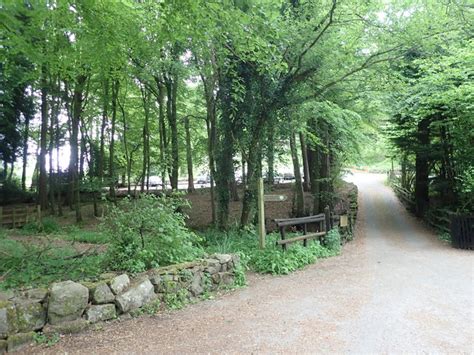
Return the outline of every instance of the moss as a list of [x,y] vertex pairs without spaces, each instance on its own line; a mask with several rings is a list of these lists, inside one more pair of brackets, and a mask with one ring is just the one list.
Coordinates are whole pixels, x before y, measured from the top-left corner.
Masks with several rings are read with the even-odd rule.
[[8,350],[9,352],[23,348],[23,347],[28,345],[34,341],[34,338],[36,333],[34,332],[29,332],[25,333],[21,333],[10,335],[7,340],[8,346]]

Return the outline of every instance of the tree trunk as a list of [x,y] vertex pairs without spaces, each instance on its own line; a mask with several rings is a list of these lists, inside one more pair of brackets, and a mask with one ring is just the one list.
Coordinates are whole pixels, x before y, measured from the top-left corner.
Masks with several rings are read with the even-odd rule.
[[187,115],[184,119],[185,130],[186,138],[186,158],[187,162],[188,182],[188,192],[192,194],[195,190],[194,185],[193,168],[192,151],[191,140],[191,136],[189,122],[189,118]]
[[429,203],[429,162],[428,158],[430,147],[430,133],[429,129],[430,121],[429,119],[423,119],[418,123],[417,132],[417,136],[418,144],[416,152],[416,159],[415,168],[416,172],[415,181],[415,199],[416,207],[415,212],[417,216],[422,217],[428,209]]
[[275,139],[274,126],[273,122],[271,123],[270,123],[268,128],[267,151],[266,149],[267,157],[267,163],[268,167],[267,176],[267,181],[270,186],[274,184],[275,180],[274,165],[275,145],[274,141]]
[[102,186],[104,178],[105,148],[105,131],[107,126],[108,116],[109,94],[109,84],[108,80],[104,80],[103,85],[103,97],[102,114],[102,118],[100,130],[100,144],[98,162],[98,174],[100,186]]
[[112,84],[112,114],[111,131],[109,151],[109,164],[110,184],[109,193],[110,197],[114,202],[116,197],[115,190],[116,179],[115,176],[115,161],[114,163],[115,157],[115,133],[116,123],[117,107],[117,103],[119,91],[119,81],[115,80]]
[[145,117],[143,129],[143,157],[142,172],[141,189],[141,193],[144,193],[145,183],[148,191],[149,188],[149,156],[150,152],[149,151],[149,102],[147,94],[146,89],[142,88],[142,95],[144,110]]
[[298,154],[296,144],[296,138],[294,132],[290,136],[290,147],[293,166],[295,178],[295,188],[296,202],[295,211],[296,217],[300,217],[304,216],[304,194],[302,180],[300,170],[300,166],[298,158]]
[[87,77],[81,74],[77,79],[74,90],[72,106],[71,134],[70,145],[71,147],[72,187],[74,194],[74,200],[76,216],[76,222],[81,222],[82,218],[80,204],[80,185],[78,167],[79,152],[78,150],[80,142],[78,142],[79,136],[79,125],[81,120],[84,89]]
[[304,134],[300,132],[299,135],[300,140],[302,157],[303,167],[303,185],[304,191],[310,191],[310,177],[308,161],[308,154]]
[[48,121],[48,94],[46,74],[46,69],[47,68],[43,67],[41,73],[41,122],[40,143],[39,166],[38,200],[40,206],[43,211],[47,209],[48,205],[48,195],[47,176],[46,165],[47,143]]
[[22,162],[22,176],[21,180],[22,190],[26,192],[26,171],[28,159],[28,146],[29,130],[29,126],[31,118],[29,114],[25,114],[25,120],[23,136]]

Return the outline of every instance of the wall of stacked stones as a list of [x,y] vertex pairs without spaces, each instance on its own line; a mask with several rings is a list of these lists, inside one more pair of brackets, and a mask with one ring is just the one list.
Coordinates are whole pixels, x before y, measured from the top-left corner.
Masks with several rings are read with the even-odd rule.
[[138,275],[108,273],[101,275],[100,280],[95,282],[80,282],[66,281],[54,283],[48,288],[9,291],[0,293],[0,353],[16,350],[33,341],[36,332],[47,334],[59,333],[64,334],[78,332],[97,322],[102,322],[138,312],[146,305],[154,304],[178,297],[190,300],[198,298],[207,292],[214,291],[224,286],[233,285],[235,276],[234,271],[239,262],[238,255],[216,254],[206,259],[154,269]]

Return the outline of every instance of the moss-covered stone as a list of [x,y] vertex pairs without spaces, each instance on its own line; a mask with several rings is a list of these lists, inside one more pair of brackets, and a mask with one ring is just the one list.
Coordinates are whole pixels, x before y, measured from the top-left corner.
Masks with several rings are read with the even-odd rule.
[[81,316],[87,306],[89,298],[89,290],[81,284],[70,281],[61,282],[53,284],[50,291],[50,296],[48,304],[48,316],[50,324],[58,324],[62,322],[75,320]]
[[42,304],[34,301],[30,301],[16,305],[16,321],[15,328],[20,332],[27,332],[41,329],[45,325],[46,319],[46,312]]
[[9,301],[0,301],[0,339],[4,339],[10,334],[14,333],[18,331],[16,317],[16,309],[13,303]]
[[6,353],[7,349],[7,344],[8,344],[6,340],[0,340],[0,354],[2,354]]
[[77,319],[73,321],[69,321],[54,325],[48,325],[43,328],[43,333],[47,335],[58,334],[71,334],[78,333],[84,330],[89,326],[89,322],[81,318],[82,319]]
[[24,297],[25,297],[30,300],[38,302],[43,302],[45,301],[48,294],[48,290],[45,288],[34,288],[28,290],[24,292]]
[[10,335],[7,340],[7,348],[9,352],[18,350],[30,344],[34,341],[35,332],[29,332],[25,333],[19,333]]

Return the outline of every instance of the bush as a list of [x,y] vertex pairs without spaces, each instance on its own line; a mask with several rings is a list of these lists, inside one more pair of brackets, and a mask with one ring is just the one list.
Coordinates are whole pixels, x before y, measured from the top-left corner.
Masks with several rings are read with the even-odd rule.
[[24,202],[28,202],[33,201],[34,197],[34,193],[27,191],[22,190],[21,185],[18,179],[14,178],[10,180],[1,181],[0,186],[0,201],[5,204],[17,203]]
[[324,246],[335,255],[339,254],[341,250],[341,236],[339,231],[338,228],[334,228],[328,232],[324,239]]
[[198,239],[197,235],[185,228],[185,216],[178,211],[184,206],[185,201],[178,197],[157,197],[153,195],[142,195],[137,199],[126,198],[116,205],[111,205],[102,229],[110,240],[110,244],[107,259],[111,269],[133,272],[140,272],[150,268],[177,263],[194,259],[202,254],[202,250],[196,246]]
[[341,250],[336,247],[338,237],[340,242],[340,238],[339,233],[334,232],[329,235],[329,239],[324,246],[317,241],[308,241],[308,246],[304,247],[301,243],[290,244],[285,252],[280,246],[276,246],[276,241],[280,234],[274,233],[267,235],[267,247],[263,250],[259,249],[258,242],[258,235],[254,230],[248,229],[246,230],[232,230],[225,232],[214,230],[207,231],[204,236],[204,246],[209,253],[236,253],[240,255],[244,267],[250,268],[260,273],[283,274],[287,274],[314,262],[319,258],[323,258],[337,254]]
[[56,221],[52,218],[48,217],[44,217],[41,221],[30,222],[26,224],[22,227],[22,233],[27,235],[41,233],[50,234],[58,232],[60,229],[60,227]]

